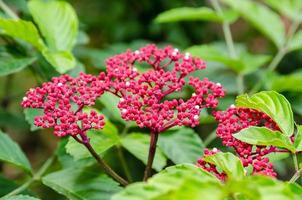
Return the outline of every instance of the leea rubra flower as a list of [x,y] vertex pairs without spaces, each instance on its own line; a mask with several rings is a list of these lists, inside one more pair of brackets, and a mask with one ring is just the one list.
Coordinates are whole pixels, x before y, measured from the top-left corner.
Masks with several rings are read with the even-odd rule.
[[[199,124],[200,110],[206,108],[216,108],[219,98],[224,96],[224,90],[220,84],[211,82],[207,79],[201,80],[195,77],[188,75],[197,70],[201,70],[206,67],[205,63],[201,59],[192,57],[189,53],[181,54],[179,50],[168,46],[162,49],[157,48],[155,45],[148,45],[138,50],[126,52],[107,59],[107,75],[111,82],[111,92],[118,96],[120,100],[118,105],[123,119],[128,120],[135,121],[141,128],[145,127],[150,128],[152,132],[159,133],[164,131],[171,127],[184,125],[193,127]],[[190,86],[194,91],[189,99],[170,99],[166,97],[173,93],[182,91],[185,86]],[[151,66],[146,72],[139,72],[135,66],[146,65]]]
[[59,77],[52,78],[51,82],[43,83],[42,86],[28,91],[21,104],[24,108],[30,108],[43,109],[43,115],[39,116],[34,119],[34,124],[39,127],[48,128],[54,128],[54,135],[61,137],[68,135],[84,134],[88,129],[101,129],[104,125],[103,116],[97,114],[94,110],[89,113],[84,113],[83,110],[84,106],[90,106],[94,105],[96,98],[102,95],[106,87],[105,74],[101,73],[99,77],[92,76],[82,73],[76,78],[71,77],[68,75],[63,75]]
[[235,151],[242,161],[243,165],[246,167],[250,165],[253,167],[253,174],[261,174],[271,176],[275,176],[277,175],[273,168],[272,164],[266,156],[267,154],[278,151],[276,147],[272,146],[263,146],[251,145],[238,140],[232,136],[237,133],[241,130],[248,127],[253,126],[263,126],[273,130],[280,130],[276,124],[270,117],[263,113],[256,110],[245,108],[237,108],[233,105],[225,111],[214,112],[214,115],[219,124],[216,132],[218,137],[222,139],[223,144],[230,147],[233,147]]

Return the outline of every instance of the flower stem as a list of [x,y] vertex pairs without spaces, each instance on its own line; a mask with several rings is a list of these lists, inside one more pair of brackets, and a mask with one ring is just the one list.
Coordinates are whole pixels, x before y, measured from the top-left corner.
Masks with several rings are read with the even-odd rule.
[[149,150],[149,152],[147,164],[144,172],[144,176],[143,180],[146,181],[149,177],[151,172],[152,166],[156,151],[156,147],[158,139],[158,133],[152,131],[151,134]]
[[297,155],[296,154],[292,154],[293,158],[294,166],[296,171],[300,170],[299,169]]
[[22,192],[30,186],[33,182],[38,181],[42,178],[41,177],[47,170],[51,165],[55,159],[55,155],[53,155],[46,161],[38,171],[38,172],[34,174],[31,178],[19,187],[2,197],[4,199],[14,195],[16,195]]
[[299,171],[298,169],[289,181],[290,183],[294,183],[295,182],[301,177],[302,173],[302,169],[299,169]]
[[91,145],[89,139],[86,135],[82,134],[81,133],[82,140],[76,137],[78,136],[73,136],[74,139],[84,145],[90,153],[95,159],[101,167],[105,172],[107,174],[110,176],[122,185],[124,186],[128,185],[128,182],[121,177],[105,162],[95,151]]

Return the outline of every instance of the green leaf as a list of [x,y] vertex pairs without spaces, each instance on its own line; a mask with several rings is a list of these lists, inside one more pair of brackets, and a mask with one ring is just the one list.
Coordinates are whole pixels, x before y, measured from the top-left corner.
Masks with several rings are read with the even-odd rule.
[[293,144],[292,145],[289,139],[289,138],[280,132],[278,131],[273,131],[267,128],[263,127],[251,127],[241,130],[240,132],[233,135],[235,138],[246,143],[254,145],[269,146],[274,146],[288,149],[292,152],[295,152],[295,148]]
[[244,49],[240,48],[239,44],[238,46],[237,44],[237,52],[239,52],[239,57],[240,58],[236,59],[230,57],[227,52],[228,52],[227,48],[224,44],[218,43],[212,43],[214,44],[200,45],[196,45],[189,48],[186,50],[189,52],[194,56],[200,57],[201,58],[207,61],[213,61],[221,63],[228,67],[232,70],[236,72],[236,73],[247,74],[254,72],[259,68],[262,66],[271,59],[271,57],[266,55],[257,55],[251,54]]
[[166,168],[166,169],[155,175],[146,182],[137,183],[129,185],[128,187],[117,194],[113,196],[112,200],[155,200],[166,200],[185,199],[196,200],[202,197],[203,199],[220,200],[223,194],[223,190],[222,186],[214,176],[207,172],[193,165],[187,164],[183,164]]
[[[122,138],[121,141],[122,146],[128,150],[131,153],[145,164],[147,163],[149,146],[150,140],[150,136],[145,134],[139,133],[131,133]],[[167,160],[166,158],[163,154],[162,151],[158,148],[157,148],[152,168],[156,170],[157,171],[159,171],[165,167],[167,163],[166,164]]]
[[211,9],[206,7],[196,8],[184,7],[180,7],[182,8],[175,8],[161,13],[156,17],[155,22],[160,23],[174,22],[183,21],[192,21],[196,20],[213,21],[219,21],[217,22],[223,21],[223,18],[218,15],[217,15],[215,11]]
[[235,179],[244,177],[244,169],[241,160],[237,157],[231,153],[227,153],[219,152],[213,155],[203,157],[205,161],[210,163],[213,164],[221,169],[227,174],[229,178],[235,178]]
[[[0,195],[1,197],[6,195],[7,194],[11,192],[15,189],[19,187],[18,185],[11,180],[1,175],[0,176],[0,186],[1,190],[0,191]],[[25,190],[21,193],[26,194],[29,192]]]
[[6,200],[38,200],[40,199],[27,195],[15,195],[11,196],[7,198],[3,199]]
[[158,145],[165,155],[170,159],[176,164],[185,163],[196,163],[197,159],[201,157],[204,147],[204,146],[201,140],[197,134],[192,129],[188,128],[182,128],[176,131],[170,131],[160,134]]
[[72,200],[109,200],[114,193],[115,193],[121,190],[117,183],[110,178],[106,175],[101,173],[95,169],[81,168],[72,167],[67,169],[66,169],[49,174],[43,177],[42,180],[43,184],[51,188],[61,194]]
[[271,88],[276,91],[281,92],[285,91],[300,92],[302,91],[302,85],[300,84],[302,81],[302,71],[300,70],[298,71],[297,71],[287,75],[277,76],[273,78]]
[[276,122],[278,126],[281,130],[286,136],[291,136],[294,132],[294,126],[293,113],[290,105],[286,98],[282,95],[274,91],[264,91],[255,94],[251,96],[249,96],[246,94],[241,95],[236,98],[236,106],[238,107],[242,107],[254,109],[262,112],[266,114]]
[[34,118],[38,116],[42,116],[43,114],[43,110],[41,109],[26,108],[25,110],[24,108],[24,113],[26,121],[28,122],[30,126],[30,130],[33,131],[35,131],[43,128],[39,127],[38,127],[34,125]]
[[302,2],[299,0],[286,0],[282,1],[274,0],[265,0],[266,3],[278,11],[282,14],[285,15],[295,21],[302,21],[301,8],[302,10]]
[[9,136],[0,131],[0,160],[10,163],[16,166],[20,167],[28,172],[31,172],[31,167],[29,162],[25,155],[17,143],[15,143],[11,138],[10,140]]
[[[99,130],[91,130],[87,132],[87,134],[90,139],[91,144],[94,149],[98,154],[102,154],[113,146],[119,143],[120,137],[119,139],[118,131],[114,125],[109,121],[107,120],[103,129]],[[66,146],[66,152],[73,156],[76,160],[87,158],[91,157],[91,155],[84,145],[81,144],[76,141],[71,137],[70,137],[68,142]]]
[[76,42],[78,31],[78,20],[76,14],[74,10],[68,2],[62,1],[52,1],[34,0],[30,0],[28,4],[29,9],[33,17],[46,41],[47,45],[51,51],[71,51]]
[[41,51],[45,49],[45,45],[38,32],[38,31],[32,22],[21,20],[10,19],[6,19],[0,18],[0,23],[1,33],[4,34],[8,35],[15,38],[23,40],[29,43]]
[[297,50],[302,48],[302,31],[298,31],[291,39],[289,42],[287,47],[289,51],[292,51]]
[[300,125],[295,126],[297,127],[297,132],[295,137],[294,146],[295,144],[296,151],[302,151],[302,126]]
[[121,117],[120,111],[117,106],[119,102],[119,98],[114,95],[110,93],[104,93],[98,100],[103,104],[106,109],[105,112],[110,119],[113,119],[118,121],[124,124],[127,123]]
[[249,22],[256,28],[272,41],[277,47],[281,47],[284,44],[285,40],[285,29],[281,18],[274,12],[265,6],[261,4],[251,0],[223,0],[224,4],[225,3],[238,12],[243,18]]
[[16,129],[19,129],[23,130],[28,128],[29,127],[27,122],[25,121],[23,116],[21,115],[15,114],[2,109],[0,109],[0,126],[3,127],[12,127]]
[[2,57],[0,60],[0,76],[5,76],[20,71],[29,65],[30,65],[37,59],[33,57],[31,58],[22,58],[6,57]]
[[67,2],[63,1],[53,1],[31,0],[28,4],[29,9],[33,17],[46,41],[48,48],[43,50],[42,53],[46,58],[60,73],[64,73],[74,67],[76,63],[74,58],[71,52],[75,44],[77,39],[78,29],[78,20],[75,12],[71,6]]

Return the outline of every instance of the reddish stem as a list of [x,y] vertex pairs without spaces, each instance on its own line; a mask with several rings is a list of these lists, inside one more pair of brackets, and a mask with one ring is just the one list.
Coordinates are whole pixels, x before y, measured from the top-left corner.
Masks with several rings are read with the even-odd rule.
[[151,134],[149,150],[149,152],[147,164],[144,172],[144,176],[143,180],[146,181],[149,177],[151,173],[152,166],[154,159],[156,151],[156,147],[158,139],[158,133],[152,131]]

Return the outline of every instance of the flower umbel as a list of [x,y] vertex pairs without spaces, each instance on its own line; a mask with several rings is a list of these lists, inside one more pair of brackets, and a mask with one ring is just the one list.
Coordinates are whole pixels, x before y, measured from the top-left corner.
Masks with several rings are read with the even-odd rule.
[[36,117],[34,122],[36,126],[47,128],[54,128],[54,135],[61,137],[68,135],[84,134],[88,129],[101,129],[104,125],[103,116],[97,114],[94,110],[89,113],[84,113],[83,110],[84,106],[89,106],[94,105],[96,98],[102,95],[106,86],[105,82],[100,81],[100,79],[105,79],[105,75],[101,74],[98,78],[94,76],[81,73],[79,77],[75,78],[71,77],[68,75],[63,75],[59,77],[53,78],[51,82],[44,83],[42,86],[28,91],[22,102],[22,106],[26,108],[32,108],[43,109],[44,115]]
[[[215,108],[218,103],[217,99],[224,96],[224,91],[221,85],[211,82],[207,79],[202,80],[188,75],[194,71],[203,69],[207,66],[201,59],[192,57],[189,53],[184,54],[180,53],[178,49],[174,49],[170,46],[160,49],[153,45],[148,45],[134,52],[130,51],[107,59],[107,69],[108,77],[111,81],[112,92],[121,98],[118,107],[120,108],[123,119],[135,121],[141,128],[145,127],[149,128],[153,132],[160,133],[174,126],[180,126],[184,125],[193,127],[199,124],[199,119],[200,111],[204,108]],[[187,100],[181,99],[169,99],[166,97],[172,93],[181,91],[187,84],[195,90],[191,97]],[[147,64],[152,68],[140,74],[135,66],[140,64]]]

